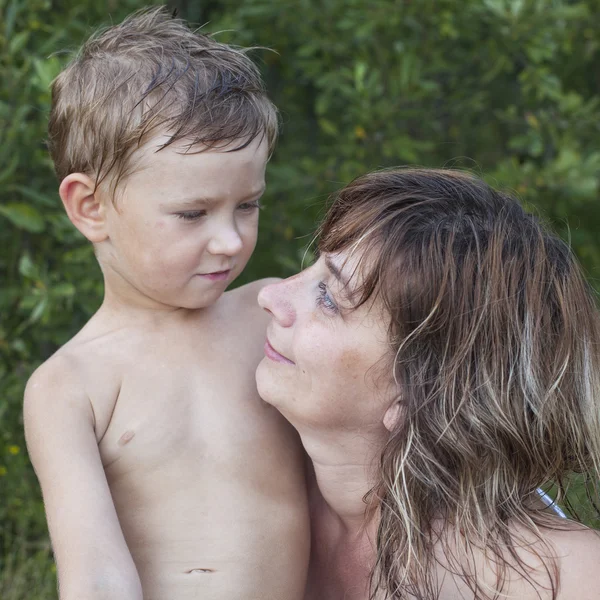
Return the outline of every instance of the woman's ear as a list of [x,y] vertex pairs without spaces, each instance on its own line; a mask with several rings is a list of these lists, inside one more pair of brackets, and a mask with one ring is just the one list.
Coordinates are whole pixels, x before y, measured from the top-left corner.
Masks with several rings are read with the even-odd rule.
[[383,418],[383,423],[385,427],[390,433],[395,430],[401,418],[402,414],[402,405],[400,400],[395,400],[386,411]]
[[59,188],[59,194],[69,218],[78,230],[90,241],[94,243],[102,242],[108,238],[105,219],[105,211],[94,183],[90,177],[81,173],[72,173],[63,179]]

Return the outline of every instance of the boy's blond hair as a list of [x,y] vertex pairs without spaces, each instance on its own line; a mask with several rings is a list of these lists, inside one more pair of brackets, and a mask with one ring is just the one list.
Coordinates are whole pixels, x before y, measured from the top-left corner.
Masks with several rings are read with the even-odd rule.
[[277,137],[277,114],[274,106],[267,97],[259,71],[246,54],[247,50],[219,43],[210,37],[191,30],[183,21],[171,17],[163,7],[135,12],[120,24],[97,32],[83,46],[73,61],[61,72],[52,84],[52,105],[49,124],[49,146],[57,175],[60,180],[72,172],[83,172],[93,177],[97,185],[109,176],[113,194],[119,181],[133,171],[132,153],[151,136],[166,132],[169,138],[161,149],[177,141],[184,141],[190,151],[201,151],[204,147],[215,148],[242,149],[258,136],[265,136],[271,150]]

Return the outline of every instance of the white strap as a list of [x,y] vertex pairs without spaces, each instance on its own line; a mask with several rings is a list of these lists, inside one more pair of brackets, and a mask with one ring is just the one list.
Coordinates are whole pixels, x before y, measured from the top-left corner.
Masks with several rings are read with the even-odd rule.
[[559,516],[563,518],[567,518],[566,514],[562,510],[554,501],[553,499],[540,488],[538,488],[537,491],[541,498],[543,502],[555,512]]

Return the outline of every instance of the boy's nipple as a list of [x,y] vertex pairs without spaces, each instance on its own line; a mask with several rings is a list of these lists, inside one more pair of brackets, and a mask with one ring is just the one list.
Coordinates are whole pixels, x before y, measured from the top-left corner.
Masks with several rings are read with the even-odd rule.
[[127,430],[119,439],[118,441],[118,445],[123,446],[127,444],[127,443],[131,441],[135,435],[135,432],[131,430]]

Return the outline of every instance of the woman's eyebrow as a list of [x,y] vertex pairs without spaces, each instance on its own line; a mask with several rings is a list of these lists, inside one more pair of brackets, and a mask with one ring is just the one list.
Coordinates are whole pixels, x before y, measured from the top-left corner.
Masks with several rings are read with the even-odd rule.
[[329,256],[325,256],[325,265],[336,279],[341,283],[343,288],[348,288],[348,281],[342,273],[340,269],[335,264]]

